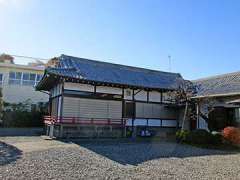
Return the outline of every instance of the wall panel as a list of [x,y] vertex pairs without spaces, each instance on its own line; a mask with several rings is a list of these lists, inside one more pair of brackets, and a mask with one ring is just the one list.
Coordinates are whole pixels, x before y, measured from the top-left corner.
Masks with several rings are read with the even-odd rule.
[[82,98],[64,97],[63,112],[63,116],[71,117],[100,118],[113,118],[118,119],[122,118],[122,102],[120,101],[106,100],[90,99]]
[[92,85],[87,84],[75,83],[65,82],[64,85],[64,89],[70,90],[85,91],[90,92],[94,92],[94,86]]

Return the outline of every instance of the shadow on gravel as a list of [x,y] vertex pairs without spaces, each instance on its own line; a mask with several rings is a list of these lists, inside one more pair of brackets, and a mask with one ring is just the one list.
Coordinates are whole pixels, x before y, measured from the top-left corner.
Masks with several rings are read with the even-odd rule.
[[22,151],[11,145],[7,144],[3,142],[0,142],[0,166],[8,164],[13,162],[20,158],[21,158],[22,154]]
[[136,165],[147,161],[162,158],[182,158],[202,156],[221,155],[230,154],[234,154],[238,152],[223,151],[217,150],[203,149],[190,146],[173,143],[164,142],[158,143],[117,143],[93,142],[89,143],[83,142],[74,142],[78,145],[94,152],[112,160],[124,165],[128,164],[132,165]]
[[0,128],[0,137],[11,136],[16,136],[14,137],[21,136],[39,136],[44,134],[44,129],[42,128]]

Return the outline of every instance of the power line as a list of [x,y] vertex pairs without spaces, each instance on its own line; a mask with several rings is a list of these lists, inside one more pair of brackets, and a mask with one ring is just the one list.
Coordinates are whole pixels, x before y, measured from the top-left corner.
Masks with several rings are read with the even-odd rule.
[[38,57],[26,56],[22,55],[10,54],[6,54],[8,55],[19,58],[23,58],[37,60],[42,60],[47,61],[51,59],[40,58]]

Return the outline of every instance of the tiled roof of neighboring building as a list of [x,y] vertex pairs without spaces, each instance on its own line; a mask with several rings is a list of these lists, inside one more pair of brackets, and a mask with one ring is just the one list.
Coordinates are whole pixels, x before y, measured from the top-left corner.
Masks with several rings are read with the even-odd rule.
[[198,92],[197,96],[201,97],[202,96],[210,96],[227,95],[240,94],[240,72],[233,72],[235,73],[231,73],[215,76],[212,77],[196,80],[192,82],[197,86],[198,90]]
[[46,73],[64,77],[79,79],[83,80],[99,82],[116,84],[147,88],[160,89],[174,89],[178,88],[179,84],[183,82],[183,78],[180,74],[176,73],[165,72],[134,67],[97,61],[81,58],[74,57],[65,55],[61,55],[59,58],[59,62],[58,67],[54,68],[47,68]]

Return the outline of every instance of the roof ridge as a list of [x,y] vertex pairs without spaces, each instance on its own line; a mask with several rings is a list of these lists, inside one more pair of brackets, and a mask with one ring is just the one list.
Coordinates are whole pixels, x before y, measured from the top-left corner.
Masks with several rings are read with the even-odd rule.
[[192,82],[196,82],[208,80],[219,78],[233,75],[238,74],[240,74],[240,71],[236,71],[236,72],[227,73],[223,74],[215,75],[207,77],[201,78],[194,80],[192,80]]
[[62,53],[60,57],[64,56],[66,57],[75,58],[79,60],[82,59],[87,61],[91,61],[102,64],[103,63],[110,65],[117,66],[119,66],[129,68],[143,70],[152,72],[161,73],[171,74],[180,75],[178,76],[182,77],[180,73],[169,72],[165,71],[155,70],[150,69],[141,67],[136,67],[128,65],[126,65],[115,63],[108,62],[104,61],[96,60],[85,58],[77,57],[63,54]]

